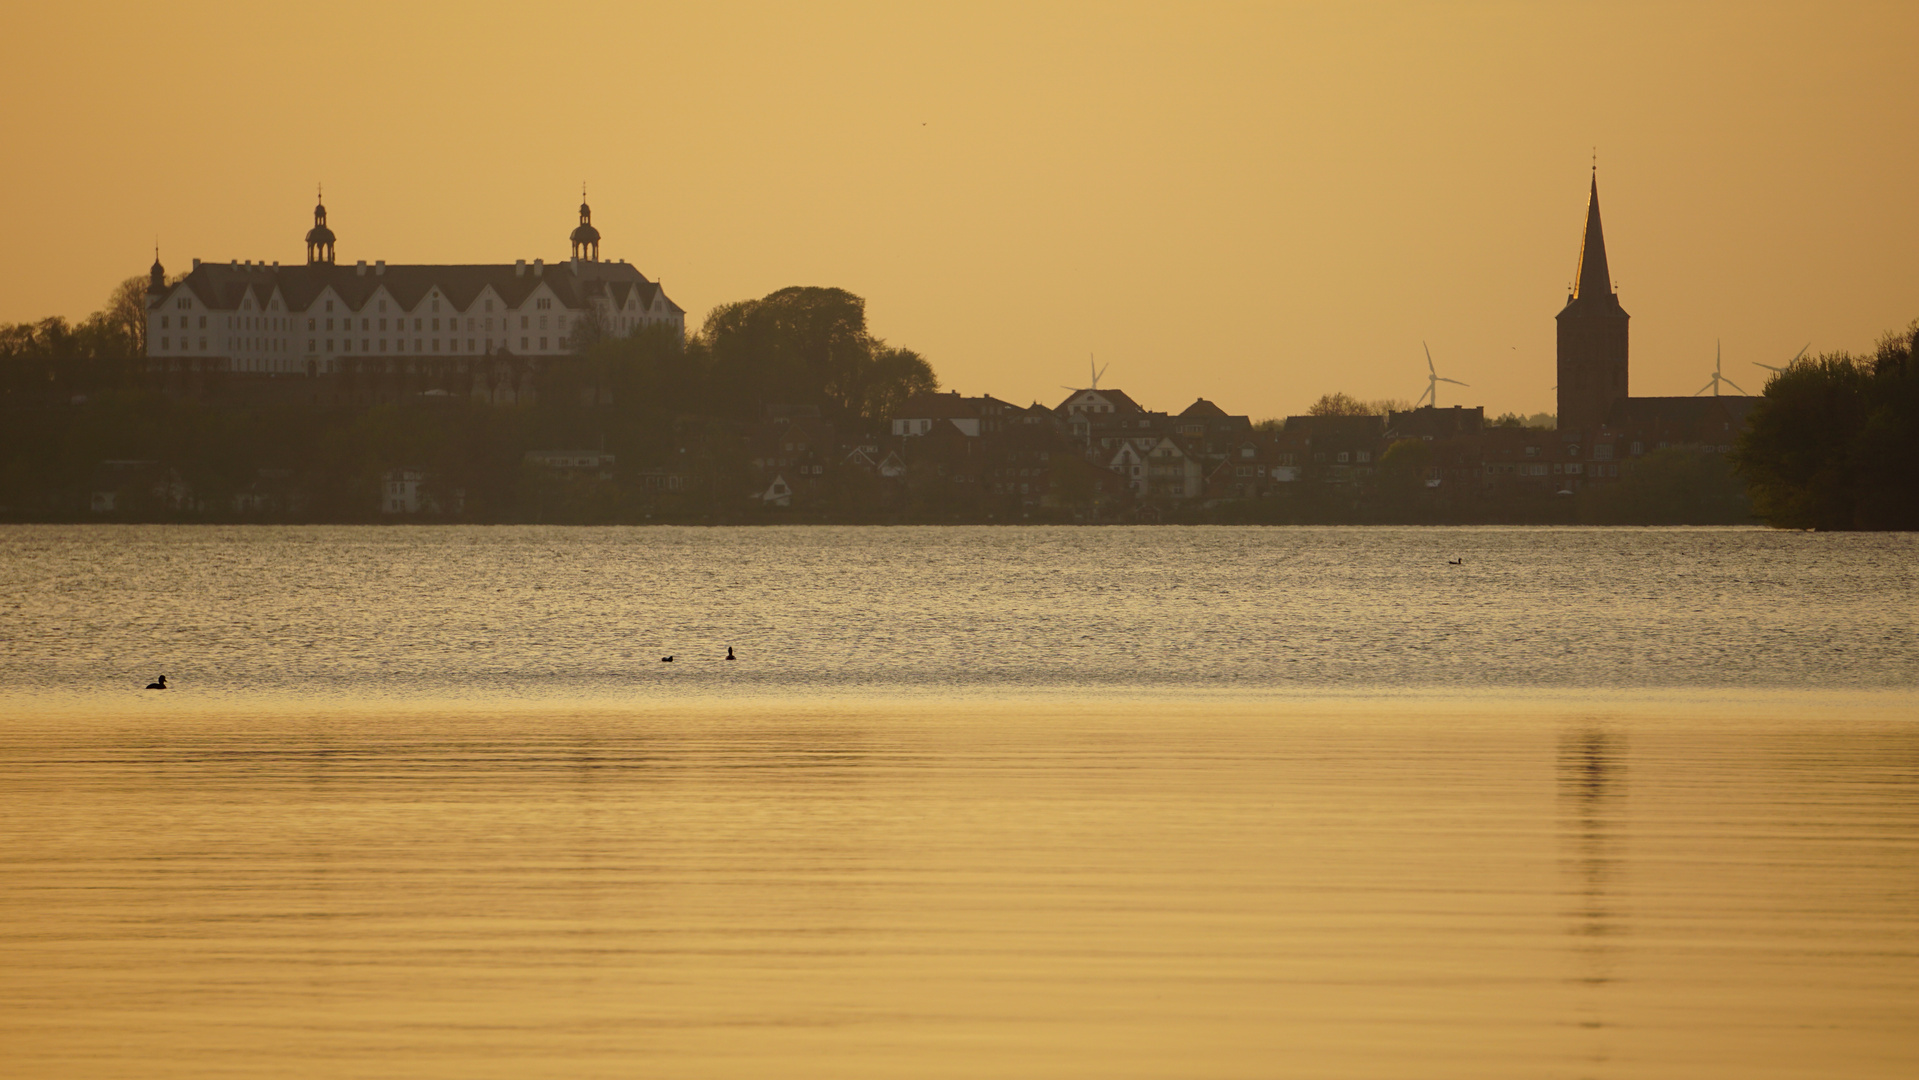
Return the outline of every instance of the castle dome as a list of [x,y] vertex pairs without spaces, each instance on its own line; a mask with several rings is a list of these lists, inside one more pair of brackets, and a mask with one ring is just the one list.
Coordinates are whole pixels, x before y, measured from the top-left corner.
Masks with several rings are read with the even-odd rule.
[[583,187],[583,200],[579,208],[579,223],[569,236],[573,259],[598,260],[601,234],[591,223],[591,208],[585,200],[584,184]]
[[334,249],[337,238],[326,222],[326,209],[323,202],[317,202],[314,211],[314,224],[305,237],[307,248],[307,261],[309,265],[319,263],[333,264],[335,257]]

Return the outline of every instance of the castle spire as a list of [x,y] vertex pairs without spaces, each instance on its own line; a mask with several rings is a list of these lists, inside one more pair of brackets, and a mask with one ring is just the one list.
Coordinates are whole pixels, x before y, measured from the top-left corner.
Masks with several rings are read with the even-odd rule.
[[1573,299],[1598,299],[1612,295],[1612,285],[1606,255],[1597,190],[1595,165],[1590,191],[1588,212]]
[[316,205],[314,211],[314,227],[306,234],[307,260],[308,265],[323,263],[332,265],[335,261],[335,235],[327,225],[326,209],[323,202],[323,186],[316,189]]

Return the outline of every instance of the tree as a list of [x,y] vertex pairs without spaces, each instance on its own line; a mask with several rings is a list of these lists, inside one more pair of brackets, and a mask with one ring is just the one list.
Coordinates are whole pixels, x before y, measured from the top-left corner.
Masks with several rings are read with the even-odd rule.
[[938,388],[931,366],[912,350],[893,349],[867,331],[862,298],[838,288],[788,287],[758,299],[722,305],[710,313],[698,339],[711,356],[714,376],[732,389],[736,411],[754,415],[767,403],[817,404],[826,420],[837,425],[877,422],[910,396]]
[[147,290],[150,282],[146,276],[134,276],[124,280],[112,291],[101,314],[108,325],[128,341],[132,356],[145,356],[147,346]]
[[1423,489],[1434,458],[1432,446],[1423,439],[1403,439],[1393,443],[1379,458],[1382,493],[1391,501],[1409,506]]
[[1308,415],[1321,416],[1384,416],[1394,411],[1412,411],[1413,403],[1400,399],[1378,399],[1363,401],[1341,392],[1324,395],[1308,408]]
[[1342,391],[1323,395],[1307,409],[1307,414],[1314,416],[1361,416],[1374,415],[1369,406]]
[[1835,352],[1795,363],[1769,379],[1737,445],[1733,461],[1745,479],[1757,514],[1775,526],[1823,529],[1919,529],[1919,361],[1919,319],[1905,332],[1886,335],[1870,358]]
[[1666,525],[1703,525],[1748,523],[1753,519],[1751,506],[1725,455],[1694,448],[1672,447],[1623,462],[1619,482],[1586,486],[1579,494],[1577,506],[1579,521],[1593,524]]

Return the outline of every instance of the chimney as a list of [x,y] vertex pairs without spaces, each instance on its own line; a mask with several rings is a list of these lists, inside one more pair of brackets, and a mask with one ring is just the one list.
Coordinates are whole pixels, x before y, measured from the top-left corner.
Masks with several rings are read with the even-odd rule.
[[579,273],[579,258],[575,255],[571,260],[571,272],[576,275]]
[[273,267],[277,269],[279,265],[279,263],[276,259],[272,264]]
[[515,261],[515,271],[516,277],[522,277],[525,275],[526,263],[524,259],[520,259]]
[[384,276],[385,265],[384,260],[377,260],[375,264],[375,276]]
[[230,260],[230,269],[234,270],[238,270],[240,264],[238,260]]
[[356,272],[357,276],[366,276],[367,264],[365,260],[358,260],[356,267]]
[[533,263],[534,274],[537,278],[543,276],[543,259],[536,258]]
[[193,268],[196,270],[200,268],[201,264],[201,260],[195,257],[192,261]]

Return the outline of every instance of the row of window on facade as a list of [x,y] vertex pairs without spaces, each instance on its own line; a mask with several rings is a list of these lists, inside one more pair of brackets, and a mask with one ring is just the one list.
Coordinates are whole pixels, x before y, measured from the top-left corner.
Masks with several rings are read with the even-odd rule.
[[1615,478],[1618,474],[1618,466],[1614,464],[1595,463],[1589,466],[1578,463],[1556,463],[1536,462],[1523,462],[1516,464],[1485,463],[1485,474],[1491,476],[1503,473],[1521,476],[1574,475],[1609,476]]
[[[249,338],[242,348],[284,351],[284,341]],[[446,350],[453,352],[479,352],[478,339],[465,339],[463,351],[460,339],[445,339]],[[412,352],[442,352],[442,339],[413,339]],[[158,351],[171,351],[174,347],[171,335],[159,338]],[[352,339],[337,339],[341,352],[354,352],[354,344]],[[364,353],[375,351],[372,339],[361,339],[359,351]],[[519,348],[525,352],[534,349],[531,337],[521,337]],[[408,352],[406,339],[393,339],[394,351]],[[183,336],[179,342],[179,348],[183,350],[194,348],[194,341]],[[309,353],[317,351],[320,339],[307,339],[307,349]],[[549,350],[549,337],[539,337],[537,346],[538,350]],[[336,352],[336,339],[324,339],[326,352]],[[388,351],[388,339],[377,339],[379,353]],[[203,337],[198,340],[198,350],[203,352],[208,349],[207,339]]]
[[[274,318],[270,327],[255,327],[256,318],[244,316],[228,316],[227,329],[250,329],[263,328],[275,330],[290,329],[291,319]],[[537,318],[537,329],[549,329],[549,315],[534,316],[520,315],[520,329],[533,329],[532,320]],[[388,319],[362,317],[360,330],[374,330],[372,323],[377,321],[379,331],[388,330]],[[471,330],[482,329],[478,322],[484,322],[484,329],[493,330],[493,319],[468,317],[466,329]],[[423,322],[430,321],[432,330],[441,330],[441,319],[414,317],[413,330],[424,330]],[[159,330],[171,329],[174,316],[162,314],[159,318]],[[558,329],[568,329],[578,320],[560,316]],[[177,315],[180,328],[185,329],[195,316]],[[321,318],[309,317],[307,330],[318,330]],[[335,318],[325,318],[325,330],[335,330]],[[352,329],[350,318],[339,319],[341,329]],[[198,328],[207,328],[207,316],[198,315]],[[395,319],[393,329],[404,330],[404,319]],[[448,318],[447,329],[457,329],[457,319]],[[489,312],[493,310],[492,301],[486,301],[484,309]],[[326,311],[333,311],[333,301],[326,301]],[[551,301],[542,299],[537,306],[546,307]],[[432,303],[432,311],[439,311],[438,300]],[[509,320],[502,318],[501,329],[507,328]],[[378,309],[386,311],[386,303],[381,301]],[[182,300],[181,307],[188,305]]]
[[[477,339],[465,339],[463,350],[461,339],[445,339],[446,351],[474,353],[480,351]],[[412,352],[442,352],[442,339],[413,339]],[[336,339],[324,339],[326,352],[354,352],[354,343],[352,339],[338,339],[340,348],[336,350]],[[361,339],[359,351],[365,353],[376,352],[372,339]],[[393,339],[394,352],[408,352],[406,339]],[[519,348],[524,351],[531,350],[533,338],[521,337]],[[549,337],[539,337],[537,347],[540,351],[550,349]],[[317,346],[320,339],[308,339],[308,353],[320,351]],[[378,339],[377,351],[383,353],[388,351],[388,339]],[[504,337],[499,343],[506,344]]]

